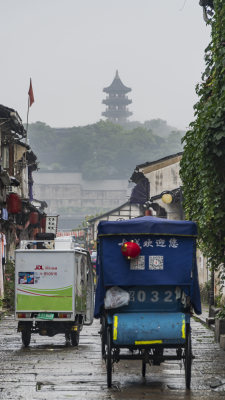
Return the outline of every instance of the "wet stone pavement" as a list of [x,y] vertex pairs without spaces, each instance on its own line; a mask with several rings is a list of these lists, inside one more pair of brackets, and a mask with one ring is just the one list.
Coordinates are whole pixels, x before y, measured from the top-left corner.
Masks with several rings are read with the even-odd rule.
[[54,337],[42,337],[38,335],[32,335],[31,343],[28,348],[24,348],[21,343],[20,334],[16,332],[16,324],[12,315],[4,317],[0,322],[0,359],[1,363],[0,376],[0,399],[27,400],[75,399],[100,400],[104,399],[121,400],[140,400],[144,399],[153,400],[165,399],[170,400],[190,399],[207,400],[222,399],[225,395],[225,353],[214,340],[214,333],[196,320],[192,319],[192,341],[195,358],[192,369],[192,382],[190,391],[185,389],[184,369],[178,361],[167,361],[158,366],[147,366],[146,378],[141,377],[141,361],[121,361],[114,366],[113,379],[113,385],[111,389],[107,389],[105,364],[101,357],[99,332],[99,322],[95,320],[93,326],[85,327],[81,333],[79,347],[75,348],[65,345],[64,335],[58,335]]

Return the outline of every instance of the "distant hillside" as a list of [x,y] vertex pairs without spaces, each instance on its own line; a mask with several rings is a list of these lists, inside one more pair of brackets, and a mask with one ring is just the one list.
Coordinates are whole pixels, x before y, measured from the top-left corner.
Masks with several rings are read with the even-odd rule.
[[125,127],[107,122],[101,121],[95,124],[82,127],[62,128],[52,128],[41,121],[29,125],[29,141],[32,149],[36,154],[40,163],[39,166],[42,172],[47,171],[76,172],[82,172],[84,179],[90,180],[95,179],[108,179],[129,178],[136,165],[147,161],[151,161],[182,151],[181,140],[184,133],[169,127],[165,121],[159,119],[157,120],[147,121],[143,124],[136,122],[130,123]]

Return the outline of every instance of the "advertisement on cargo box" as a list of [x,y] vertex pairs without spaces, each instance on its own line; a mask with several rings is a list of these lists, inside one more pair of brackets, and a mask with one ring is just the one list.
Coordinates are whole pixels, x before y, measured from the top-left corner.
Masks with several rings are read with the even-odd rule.
[[16,307],[17,311],[69,311],[73,311],[73,306],[75,274],[75,254],[73,253],[58,252],[54,254],[50,252],[45,252],[44,254],[26,251],[25,255],[23,251],[16,254],[16,273],[15,277],[16,291]]

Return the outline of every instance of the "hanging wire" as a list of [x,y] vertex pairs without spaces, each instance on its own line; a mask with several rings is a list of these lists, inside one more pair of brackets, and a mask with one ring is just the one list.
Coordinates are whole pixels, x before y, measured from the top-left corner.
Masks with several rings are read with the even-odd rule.
[[10,118],[0,118],[0,121],[2,121],[4,122],[0,122],[0,126],[4,125],[5,124],[10,121]]

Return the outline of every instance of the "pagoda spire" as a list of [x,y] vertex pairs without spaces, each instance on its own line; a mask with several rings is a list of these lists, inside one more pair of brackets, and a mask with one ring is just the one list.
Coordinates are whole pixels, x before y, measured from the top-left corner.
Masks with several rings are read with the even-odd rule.
[[102,114],[104,116],[109,120],[115,123],[122,124],[127,122],[127,118],[132,114],[127,107],[128,104],[132,103],[132,100],[128,99],[127,93],[131,91],[131,88],[125,86],[122,82],[119,76],[118,70],[116,70],[115,78],[114,79],[110,86],[103,88],[103,92],[107,93],[108,96],[101,103],[106,104],[107,108]]

